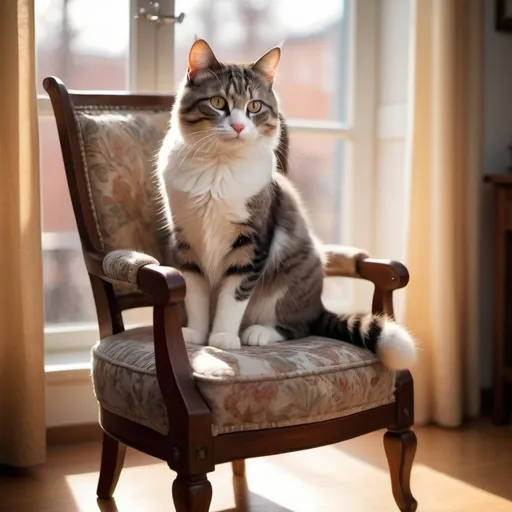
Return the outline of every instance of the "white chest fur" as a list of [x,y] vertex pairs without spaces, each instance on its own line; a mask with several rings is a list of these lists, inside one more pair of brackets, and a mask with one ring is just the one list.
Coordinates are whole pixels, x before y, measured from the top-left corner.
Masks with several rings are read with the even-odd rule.
[[188,193],[195,198],[209,194],[213,199],[225,201],[234,205],[238,200],[243,203],[262,189],[270,180],[275,169],[275,156],[273,151],[270,147],[256,143],[252,145],[245,145],[234,149],[228,153],[202,153],[182,157],[183,153],[187,154],[188,150],[182,143],[178,143],[171,147],[167,158],[164,162],[164,179],[166,184]]
[[[247,219],[248,215],[244,205],[229,205],[224,201],[214,199],[209,193],[199,197],[191,197],[187,194],[183,198],[183,192],[171,191],[171,200],[173,216],[177,225],[182,229],[183,235],[194,251],[208,280],[213,287],[217,284],[226,270],[224,261],[226,256],[231,249],[232,244],[237,235],[236,223],[243,222]],[[176,203],[177,208],[173,208]]]
[[236,224],[246,222],[250,215],[247,206],[248,200],[259,192],[271,180],[275,167],[275,158],[272,149],[264,147],[246,147],[229,155],[201,155],[183,159],[180,155],[187,151],[177,145],[168,154],[162,174],[166,185],[174,222],[181,228],[186,239],[197,255],[208,280],[212,286],[217,285],[225,270],[225,259],[238,232]]

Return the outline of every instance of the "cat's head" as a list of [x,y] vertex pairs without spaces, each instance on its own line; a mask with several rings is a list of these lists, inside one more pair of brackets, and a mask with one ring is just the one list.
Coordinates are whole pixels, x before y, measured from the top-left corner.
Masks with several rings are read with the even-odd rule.
[[281,51],[278,47],[273,48],[251,64],[224,64],[218,61],[209,45],[203,39],[197,39],[190,49],[188,69],[178,94],[175,114],[178,120],[181,134],[185,141],[213,151],[220,148],[224,152],[228,152],[232,149],[238,151],[242,146],[261,144],[274,148],[277,144],[280,130],[278,101],[273,89],[274,82]]

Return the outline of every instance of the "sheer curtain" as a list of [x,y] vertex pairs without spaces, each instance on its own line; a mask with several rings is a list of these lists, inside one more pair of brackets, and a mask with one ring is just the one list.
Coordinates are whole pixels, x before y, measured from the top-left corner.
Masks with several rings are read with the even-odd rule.
[[0,5],[0,277],[0,464],[26,467],[44,462],[45,452],[43,310],[39,176],[38,157],[37,110],[35,75],[35,53],[33,0],[1,0]]
[[446,426],[459,426],[466,416],[476,415],[479,409],[478,328],[478,250],[479,216],[481,96],[480,85],[481,76],[482,6],[480,0],[415,0],[414,5],[414,32],[408,144],[408,161],[410,176],[409,219],[406,262],[411,274],[411,280],[406,290],[404,318],[406,325],[415,333],[421,344],[421,362],[414,371],[416,396],[416,423],[434,422]]

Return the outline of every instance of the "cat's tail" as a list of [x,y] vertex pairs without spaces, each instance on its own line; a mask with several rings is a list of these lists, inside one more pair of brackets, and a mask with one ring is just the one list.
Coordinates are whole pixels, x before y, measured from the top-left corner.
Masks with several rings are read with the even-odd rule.
[[310,325],[310,334],[331,338],[350,343],[356,346],[365,348],[376,354],[379,360],[387,367],[393,370],[409,369],[417,360],[417,349],[415,341],[405,328],[385,316],[368,313],[353,313],[338,315],[324,309],[319,317]]

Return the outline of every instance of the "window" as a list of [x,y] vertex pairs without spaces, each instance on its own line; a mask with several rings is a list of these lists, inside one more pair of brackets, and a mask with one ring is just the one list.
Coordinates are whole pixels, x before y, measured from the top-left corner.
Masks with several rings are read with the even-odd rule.
[[[283,53],[276,87],[290,131],[290,176],[300,190],[318,235],[326,242],[370,247],[370,220],[372,216],[373,125],[374,109],[373,86],[376,0],[288,0],[161,0],[160,13],[186,13],[183,22],[161,24],[135,17],[139,8],[154,9],[151,1],[99,0],[35,0],[38,70],[43,218],[43,245],[47,350],[90,346],[97,337],[95,312],[68,192],[54,118],[42,85],[43,77],[50,75],[60,76],[69,88],[96,90],[130,90],[136,92],[172,92],[185,72],[189,47],[195,34],[208,40],[221,59],[236,61],[254,57],[284,40]],[[345,284],[342,292],[347,301],[357,300],[357,294],[351,284]],[[145,312],[127,320],[135,322],[148,319]]]
[[[43,264],[45,295],[45,339],[47,351],[89,348],[98,336],[95,310],[68,191],[55,121],[50,104],[42,85],[44,77],[54,75],[62,79],[68,88],[90,90],[162,91],[171,89],[173,81],[171,63],[174,25],[161,25],[135,17],[139,8],[151,8],[150,1],[128,2],[124,0],[35,0],[37,60],[37,89],[39,96],[40,159],[41,167],[43,239]],[[137,322],[148,318],[146,314],[136,311],[126,315],[128,322]],[[160,2],[162,12],[171,12],[172,4],[171,0],[164,0]]]

